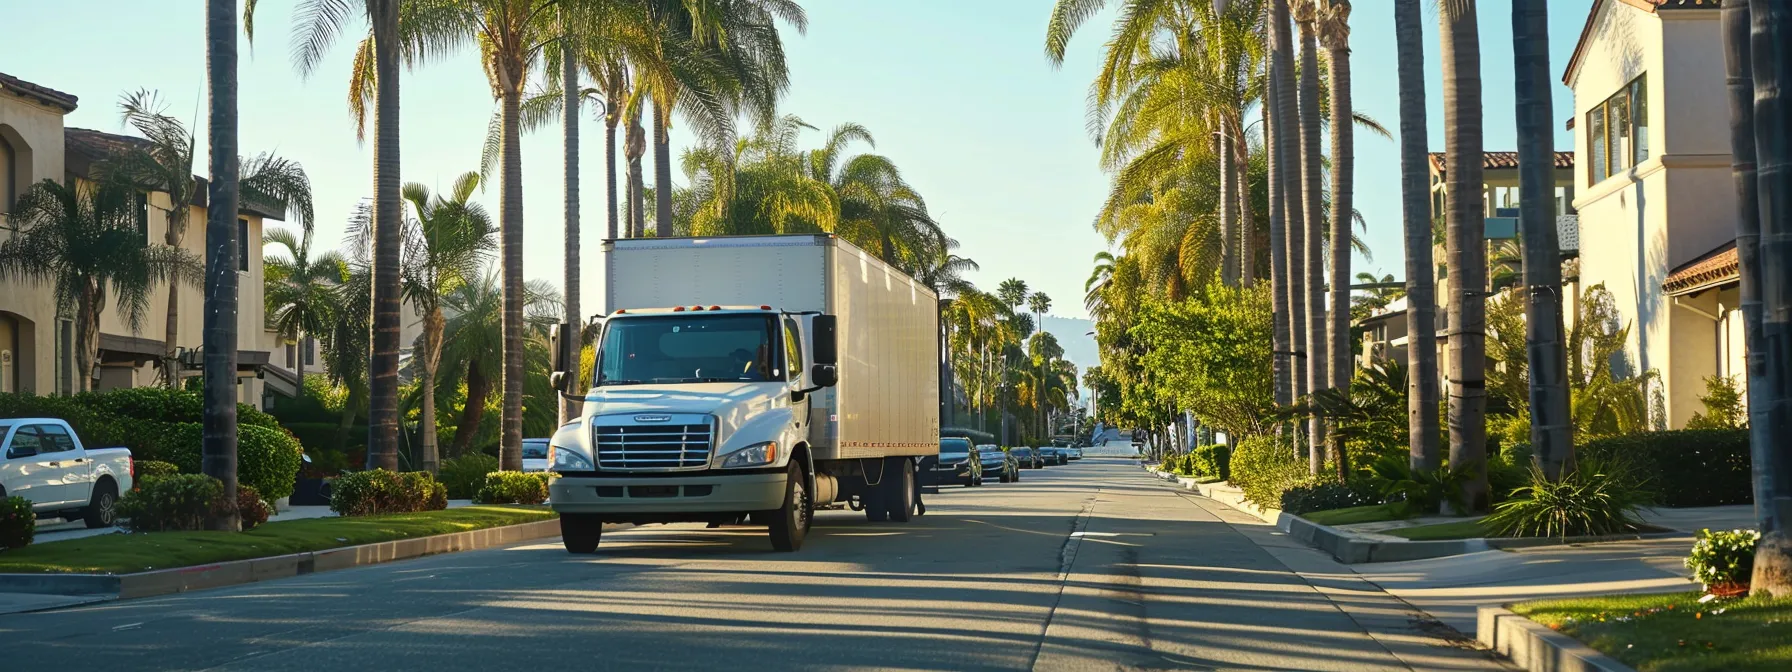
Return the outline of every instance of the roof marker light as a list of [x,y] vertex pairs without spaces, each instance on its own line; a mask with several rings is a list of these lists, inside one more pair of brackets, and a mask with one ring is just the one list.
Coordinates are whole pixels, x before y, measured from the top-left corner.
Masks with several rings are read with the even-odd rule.
[[712,311],[721,310],[720,306],[713,305],[708,308]]
[[672,312],[683,312],[686,308],[682,306],[677,306],[672,309]]
[[767,305],[762,305],[758,307],[762,310],[771,310],[771,306]]

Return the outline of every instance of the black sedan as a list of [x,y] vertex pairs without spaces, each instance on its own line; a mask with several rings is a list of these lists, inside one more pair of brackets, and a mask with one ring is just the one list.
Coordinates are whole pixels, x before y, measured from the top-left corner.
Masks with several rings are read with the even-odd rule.
[[1019,466],[1015,458],[1011,456],[1000,448],[993,445],[980,445],[976,447],[978,459],[982,466],[982,474],[985,479],[992,475],[997,476],[999,482],[1005,483],[1019,481]]
[[1047,461],[1039,449],[1024,446],[1011,448],[1009,452],[1017,461],[1022,468],[1040,469],[1047,465]]
[[957,484],[972,487],[981,485],[984,477],[980,460],[974,459],[976,453],[969,440],[955,437],[943,437],[940,442],[940,454],[931,466],[932,484],[937,485]]

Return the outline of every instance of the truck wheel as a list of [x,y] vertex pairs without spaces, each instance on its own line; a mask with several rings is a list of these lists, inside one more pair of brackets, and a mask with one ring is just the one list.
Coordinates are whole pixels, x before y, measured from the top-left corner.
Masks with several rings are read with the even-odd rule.
[[800,465],[793,462],[789,468],[783,505],[778,509],[761,513],[768,519],[769,536],[774,550],[782,552],[792,552],[800,549],[803,544],[811,513],[808,490],[805,477]]
[[86,528],[93,529],[110,527],[116,524],[117,487],[111,480],[105,480],[95,485],[90,504],[83,511]]
[[883,483],[886,489],[884,499],[887,509],[889,519],[894,522],[909,522],[915,507],[916,498],[915,475],[912,463],[906,458],[888,458],[886,472],[893,468],[896,473],[887,475]]
[[560,524],[564,546],[569,553],[578,554],[590,554],[595,552],[600,544],[602,529],[602,522],[597,516],[590,514],[563,513],[560,517]]

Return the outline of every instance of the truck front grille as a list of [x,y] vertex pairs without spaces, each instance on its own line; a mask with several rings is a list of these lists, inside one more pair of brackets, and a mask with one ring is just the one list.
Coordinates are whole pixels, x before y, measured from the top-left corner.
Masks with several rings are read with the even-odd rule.
[[675,470],[705,468],[710,460],[712,432],[710,424],[683,424],[679,425],[646,425],[600,426],[594,428],[598,469],[635,470]]

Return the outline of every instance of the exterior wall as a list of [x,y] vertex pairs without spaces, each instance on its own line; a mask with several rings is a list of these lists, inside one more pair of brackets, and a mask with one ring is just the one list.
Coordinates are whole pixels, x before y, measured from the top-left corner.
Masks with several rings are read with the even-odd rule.
[[[56,311],[53,292],[35,291],[14,280],[0,280],[0,318],[5,318],[10,339],[0,336],[0,350],[12,350],[12,374],[17,383],[16,391],[48,393],[54,389],[54,367]],[[21,194],[31,185],[46,179],[62,179],[64,172],[64,131],[62,110],[0,91],[0,133],[13,149],[13,191]],[[10,223],[0,214],[0,242],[11,237]]]
[[[1627,355],[1634,373],[1654,369],[1661,375],[1656,389],[1666,415],[1656,422],[1677,428],[1702,407],[1703,378],[1718,371],[1719,320],[1679,305],[1664,294],[1662,285],[1670,271],[1734,239],[1734,188],[1729,171],[1727,114],[1713,114],[1709,101],[1725,99],[1721,43],[1716,10],[1673,10],[1652,14],[1620,2],[1603,2],[1582,64],[1572,79],[1576,114],[1575,146],[1580,166],[1576,179],[1582,241],[1597,241],[1598,245],[1581,245],[1581,283],[1606,285],[1632,332]],[[1648,159],[1593,184],[1587,113],[1638,76],[1647,75]],[[1686,303],[1721,319],[1714,292],[1708,307],[1695,299]]]

